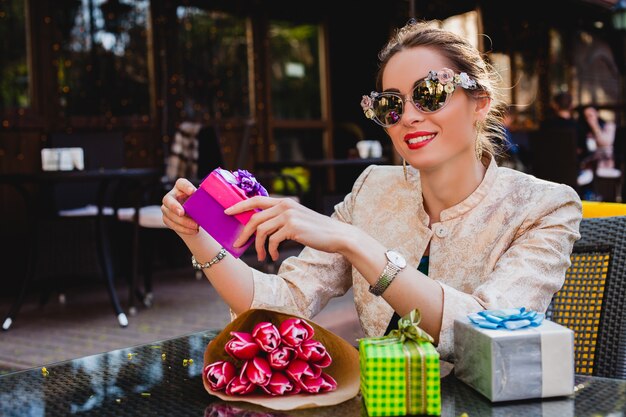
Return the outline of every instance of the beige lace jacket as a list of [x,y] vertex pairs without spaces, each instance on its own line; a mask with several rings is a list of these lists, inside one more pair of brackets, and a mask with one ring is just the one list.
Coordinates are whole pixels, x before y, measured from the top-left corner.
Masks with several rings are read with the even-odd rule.
[[[568,186],[545,181],[515,170],[499,167],[492,159],[481,184],[466,200],[442,212],[441,221],[428,227],[429,219],[424,209],[418,171],[410,168],[407,182],[400,166],[370,166],[360,176],[343,202],[335,207],[333,218],[360,227],[387,247],[396,249],[404,255],[409,265],[417,266],[430,241],[429,276],[442,286],[444,294],[443,320],[437,348],[442,359],[453,361],[453,319],[479,310],[522,306],[537,311],[545,311],[554,293],[561,288],[574,243],[579,237],[579,226],[582,216],[581,202],[576,192]],[[254,270],[254,297],[252,308],[282,307],[308,319],[314,317],[332,297],[342,296],[352,286],[360,323],[367,337],[383,335],[394,311],[385,300],[368,293],[369,284],[343,256],[305,248],[299,256],[286,259],[275,276]]]

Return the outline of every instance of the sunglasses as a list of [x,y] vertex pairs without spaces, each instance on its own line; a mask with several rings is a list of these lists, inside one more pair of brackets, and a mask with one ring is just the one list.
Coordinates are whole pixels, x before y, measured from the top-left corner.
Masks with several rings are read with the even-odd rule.
[[439,71],[430,71],[427,77],[417,82],[408,98],[396,92],[371,92],[369,96],[363,96],[361,103],[365,116],[383,127],[389,127],[399,122],[403,114],[406,101],[410,101],[420,111],[424,113],[432,113],[442,109],[449,100],[458,85],[467,90],[478,89],[476,81],[463,72],[459,74],[454,73],[451,69],[445,68]]

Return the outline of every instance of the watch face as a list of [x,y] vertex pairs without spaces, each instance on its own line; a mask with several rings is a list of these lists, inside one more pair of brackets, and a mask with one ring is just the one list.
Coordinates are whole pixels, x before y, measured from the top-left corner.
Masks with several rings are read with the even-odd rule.
[[388,260],[400,268],[404,268],[406,265],[406,261],[402,255],[395,251],[391,250],[390,250],[386,252],[386,255],[388,259]]

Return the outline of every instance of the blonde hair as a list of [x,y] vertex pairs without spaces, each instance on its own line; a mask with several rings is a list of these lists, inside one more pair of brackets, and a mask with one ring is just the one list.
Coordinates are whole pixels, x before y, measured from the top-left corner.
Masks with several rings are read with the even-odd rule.
[[382,76],[388,62],[396,54],[402,50],[422,46],[435,49],[443,55],[451,64],[451,68],[456,72],[465,72],[476,81],[478,89],[472,90],[459,89],[474,97],[489,96],[492,102],[491,107],[478,133],[478,138],[481,142],[484,151],[495,157],[501,155],[505,141],[505,128],[503,122],[505,104],[501,99],[496,87],[499,76],[497,72],[481,55],[480,51],[465,39],[457,34],[441,28],[436,25],[439,21],[418,21],[411,19],[406,25],[396,30],[387,43],[379,53],[379,67],[376,82],[377,90],[382,91]]

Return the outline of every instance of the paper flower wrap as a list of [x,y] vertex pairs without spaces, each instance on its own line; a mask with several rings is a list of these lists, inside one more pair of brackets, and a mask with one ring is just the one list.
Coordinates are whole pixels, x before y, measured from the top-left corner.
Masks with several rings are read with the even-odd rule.
[[260,309],[252,309],[240,315],[208,344],[204,357],[203,384],[209,393],[227,401],[245,401],[278,410],[283,410],[316,407],[337,404],[358,395],[359,385],[358,351],[343,339],[313,322],[279,311]]
[[241,201],[257,195],[268,196],[267,191],[255,178],[251,173],[245,170],[238,170],[233,172],[220,168],[216,168],[203,180],[196,191],[187,199],[183,205],[186,213],[191,217],[232,255],[239,258],[254,240],[254,235],[242,246],[234,248],[233,243],[237,239],[252,216],[257,211],[251,210],[231,216],[222,213],[225,209]]

